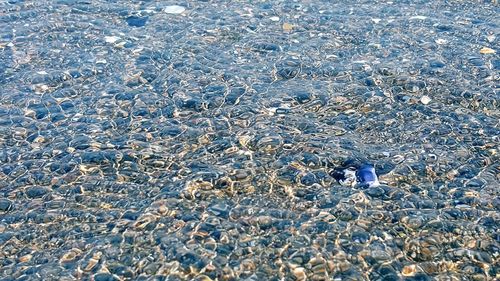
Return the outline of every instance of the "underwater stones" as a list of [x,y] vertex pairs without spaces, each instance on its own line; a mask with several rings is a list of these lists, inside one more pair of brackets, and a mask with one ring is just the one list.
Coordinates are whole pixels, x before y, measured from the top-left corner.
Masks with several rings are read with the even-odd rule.
[[[0,109],[0,229],[0,244],[5,258],[0,268],[0,275],[14,278],[75,279],[258,280],[372,280],[494,279],[498,236],[495,231],[500,202],[495,196],[498,171],[495,71],[500,64],[493,54],[479,54],[478,42],[494,43],[491,6],[433,1],[413,3],[409,10],[433,16],[432,20],[400,21],[406,1],[377,5],[317,1],[260,3],[246,6],[234,1],[179,2],[179,12],[167,13],[169,4],[151,1],[136,5],[67,4],[73,1],[61,0],[47,10],[44,5],[8,5],[4,13],[16,34],[6,29],[0,41],[3,94]],[[360,184],[355,171],[369,158],[381,183],[371,187]],[[32,16],[42,11],[50,18],[58,8],[70,9],[36,34],[44,17]],[[326,173],[331,170],[347,178],[344,170],[352,165],[351,181],[339,184]],[[50,192],[30,200],[25,191],[34,185],[49,188]],[[434,235],[442,240],[435,244],[419,240]],[[457,264],[455,269],[442,265],[442,260]],[[441,24],[460,17],[458,24]],[[253,43],[270,43],[278,46],[258,46]],[[118,22],[120,30],[108,31]],[[347,157],[357,161],[343,165]],[[426,106],[424,95],[432,99]]]
[[276,64],[275,69],[275,74],[277,78],[280,78],[285,80],[294,78],[298,76],[301,72],[301,68],[302,68],[300,61],[292,59],[293,60],[285,60],[280,62]]
[[0,198],[0,211],[3,212],[7,212],[11,210],[12,210],[13,206],[13,202],[10,200],[6,198]]
[[303,175],[300,180],[301,183],[306,186],[312,186],[314,184],[319,182],[318,179],[314,173],[308,173],[304,175]]
[[281,136],[277,135],[267,135],[269,136],[264,136],[258,139],[257,143],[255,145],[255,149],[259,151],[261,151],[265,153],[272,153],[281,148],[283,144],[283,139]]
[[312,100],[312,94],[308,92],[304,91],[298,91],[296,92],[291,93],[291,95],[295,101],[296,101],[300,104],[303,104]]
[[243,87],[233,87],[235,88],[231,88],[231,89],[227,95],[225,97],[225,102],[229,104],[233,105],[237,104],[246,92],[246,89]]
[[141,27],[145,26],[148,20],[148,17],[130,16],[125,19],[125,20],[129,26],[136,27]]
[[116,281],[120,280],[120,279],[116,277],[109,273],[98,273],[94,275],[93,278],[94,281]]
[[256,42],[252,44],[252,48],[254,51],[266,53],[267,52],[278,52],[282,50],[282,48],[277,44],[272,43],[268,42]]
[[31,186],[33,187],[28,187],[25,191],[26,196],[31,199],[41,198],[42,197],[47,194],[51,191],[49,188],[40,186]]
[[228,205],[222,202],[220,202],[209,207],[208,210],[209,210],[215,215],[219,217],[226,218],[228,218],[230,210]]
[[62,256],[60,259],[60,263],[68,263],[72,262],[81,257],[82,253],[83,253],[80,249],[76,248],[74,248],[64,254]]
[[112,274],[126,278],[133,278],[135,274],[132,272],[131,268],[119,263],[108,264],[108,269]]
[[429,261],[440,254],[440,244],[439,240],[434,237],[424,237],[420,238],[414,239],[405,244],[405,249],[408,257],[415,261]]
[[295,279],[295,280],[299,281],[303,281],[307,280],[307,276],[305,268],[301,267],[295,267],[292,269],[292,273]]
[[71,141],[70,139],[69,145],[75,149],[82,150],[84,150],[90,147],[91,143],[91,138],[85,135],[75,135]]
[[372,186],[365,190],[364,192],[368,195],[375,198],[381,197],[385,194],[385,190],[379,186]]

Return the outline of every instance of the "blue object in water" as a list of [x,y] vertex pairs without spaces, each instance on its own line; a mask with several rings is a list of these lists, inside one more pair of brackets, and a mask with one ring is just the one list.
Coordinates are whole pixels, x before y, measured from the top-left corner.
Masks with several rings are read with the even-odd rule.
[[363,164],[359,169],[357,173],[357,177],[359,182],[364,185],[366,185],[369,187],[375,187],[380,185],[378,178],[375,172],[375,168],[370,164]]

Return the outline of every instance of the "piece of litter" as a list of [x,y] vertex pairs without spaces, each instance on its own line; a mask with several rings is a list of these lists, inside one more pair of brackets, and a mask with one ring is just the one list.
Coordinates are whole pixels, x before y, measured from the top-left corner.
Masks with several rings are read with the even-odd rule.
[[363,164],[359,169],[357,173],[357,176],[360,183],[368,186],[369,187],[376,187],[380,185],[378,178],[375,172],[375,168],[370,164]]

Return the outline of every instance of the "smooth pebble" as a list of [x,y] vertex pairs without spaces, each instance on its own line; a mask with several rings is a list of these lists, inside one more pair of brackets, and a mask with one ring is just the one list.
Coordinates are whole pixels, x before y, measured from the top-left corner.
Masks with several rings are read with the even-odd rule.
[[185,11],[185,7],[177,5],[170,5],[172,6],[167,6],[164,10],[165,13],[172,14],[180,14],[184,12]]

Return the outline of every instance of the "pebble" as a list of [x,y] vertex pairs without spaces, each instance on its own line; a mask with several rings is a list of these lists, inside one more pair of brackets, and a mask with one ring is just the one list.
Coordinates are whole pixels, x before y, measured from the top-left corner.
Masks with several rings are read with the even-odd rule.
[[51,190],[45,187],[35,186],[33,187],[29,187],[25,192],[28,198],[34,199],[36,198],[40,198],[42,197],[50,191]]
[[495,54],[496,52],[495,50],[487,47],[483,47],[480,51],[481,54]]
[[297,281],[303,281],[307,280],[307,276],[304,268],[302,267],[297,267],[293,269],[292,272],[294,276]]
[[105,38],[104,36],[105,42],[113,44],[114,43],[121,39],[120,37],[114,36],[106,36]]
[[416,265],[407,265],[403,267],[402,272],[401,272],[403,276],[414,276],[416,272]]
[[416,15],[418,16],[413,16],[408,19],[412,20],[424,20],[428,18],[426,16]]
[[164,12],[168,14],[180,14],[184,12],[186,10],[185,7],[177,5],[173,5],[165,7]]
[[280,19],[280,18],[276,16],[272,16],[271,18],[270,16],[270,20],[274,22],[278,22]]
[[145,26],[148,20],[148,17],[143,17],[131,16],[127,18],[126,17],[126,21],[129,26],[137,27],[141,27]]
[[12,201],[6,198],[0,198],[0,211],[7,212],[11,210],[12,208]]
[[290,32],[294,29],[294,25],[293,25],[289,23],[283,23],[282,28],[285,32]]
[[430,103],[431,99],[429,96],[425,95],[423,96],[422,96],[420,100],[422,104],[426,105]]

